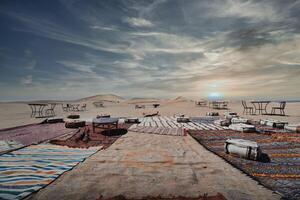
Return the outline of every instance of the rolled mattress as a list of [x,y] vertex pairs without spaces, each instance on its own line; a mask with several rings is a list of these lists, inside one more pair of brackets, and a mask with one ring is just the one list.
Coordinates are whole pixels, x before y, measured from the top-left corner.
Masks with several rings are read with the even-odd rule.
[[257,143],[249,140],[239,139],[227,139],[225,143],[225,151],[227,154],[231,154],[235,156],[244,158],[252,160],[258,160],[261,154],[261,150]]
[[286,124],[284,127],[285,130],[291,131],[295,132],[300,133],[300,124]]
[[285,121],[274,120],[272,119],[264,119],[266,120],[261,120],[260,123],[262,125],[270,126],[276,128],[285,128],[283,127],[289,123]]

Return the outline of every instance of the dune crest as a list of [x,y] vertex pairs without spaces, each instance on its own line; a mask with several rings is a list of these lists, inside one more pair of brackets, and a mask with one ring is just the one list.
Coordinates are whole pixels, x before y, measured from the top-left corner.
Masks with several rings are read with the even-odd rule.
[[133,98],[129,100],[126,102],[130,104],[147,103],[152,103],[161,101],[161,100],[154,98]]
[[120,96],[112,94],[99,94],[101,95],[96,95],[88,97],[83,98],[78,101],[82,101],[89,102],[106,101],[115,102],[120,102],[124,101],[124,98]]
[[190,100],[182,96],[179,96],[171,100],[169,101],[171,102],[186,102],[190,101]]

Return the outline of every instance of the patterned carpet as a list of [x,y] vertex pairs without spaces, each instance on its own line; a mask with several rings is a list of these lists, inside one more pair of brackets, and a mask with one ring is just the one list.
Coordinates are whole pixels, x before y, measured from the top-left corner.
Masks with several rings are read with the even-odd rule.
[[[222,157],[229,162],[249,175],[254,178],[267,187],[284,195],[288,199],[300,199],[300,134],[282,133],[267,134],[251,133],[242,133],[230,130],[216,131],[210,131],[204,130],[202,131],[189,131],[190,135],[211,151]],[[240,158],[225,154],[224,149],[225,140],[230,138],[243,139],[255,141],[259,144],[264,154],[260,161],[253,161]]]
[[4,154],[0,156],[0,199],[21,199],[47,185],[57,178],[60,175],[66,171],[71,169],[80,162],[94,153],[98,151],[101,147],[92,147],[88,149],[70,148],[62,146],[47,144],[40,144],[38,145],[33,145],[10,153]]
[[213,120],[208,120],[208,118],[207,117],[197,118],[192,118],[192,121],[187,123],[178,123],[175,117],[159,116],[154,116],[156,117],[151,117],[141,118],[140,121],[141,123],[133,125],[131,128],[142,127],[155,127],[174,128],[182,128],[190,130],[224,130],[224,127],[217,125],[213,124]]
[[165,135],[180,136],[184,136],[185,134],[185,132],[183,128],[174,128],[160,127],[142,126],[133,126],[135,127],[130,127],[128,130],[130,131],[144,133],[154,134]]
[[36,124],[4,130],[0,130],[0,153],[9,150],[13,150],[19,148],[23,146],[27,146],[33,144],[37,144],[44,141],[54,138],[58,136],[73,132],[75,132],[74,129],[66,129],[64,123],[56,123],[54,124]]

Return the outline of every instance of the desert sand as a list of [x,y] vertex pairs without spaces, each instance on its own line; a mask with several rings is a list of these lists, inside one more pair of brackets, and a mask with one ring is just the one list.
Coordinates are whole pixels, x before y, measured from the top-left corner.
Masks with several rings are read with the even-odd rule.
[[[236,112],[241,116],[251,119],[278,119],[286,121],[290,123],[300,123],[300,102],[288,102],[285,110],[286,116],[255,115],[243,115],[243,109],[241,101],[229,101],[228,110],[214,110],[210,108],[196,106],[194,101],[188,99],[183,97],[179,97],[172,99],[165,99],[161,100],[153,98],[138,98],[127,100],[115,95],[98,95],[85,98],[76,101],[62,102],[63,104],[70,103],[87,104],[87,110],[80,112],[64,112],[60,103],[55,108],[56,116],[65,117],[70,114],[80,114],[81,118],[89,121],[98,114],[109,114],[115,117],[142,117],[144,112],[154,112],[159,111],[160,114],[164,116],[171,116],[180,113],[190,117],[200,116],[204,116],[207,112],[216,111],[222,115],[224,112],[231,111]],[[0,129],[10,128],[43,121],[43,118],[30,118],[31,112],[30,108],[27,104],[31,102],[22,102],[20,103],[0,103]],[[94,107],[93,102],[101,101],[104,103],[104,107]],[[271,107],[279,104],[275,102],[273,102],[268,105],[267,111],[271,113]],[[135,105],[146,105],[146,109],[135,109]],[[159,103],[161,107],[155,108],[151,105],[154,103]]]
[[[219,157],[208,151],[190,136],[182,137],[128,132],[117,140],[113,145],[106,149],[98,152],[70,171],[65,173],[47,187],[32,195],[27,199],[51,199],[55,198],[64,199],[95,199],[101,196],[110,197],[121,195],[128,197],[141,198],[149,196],[157,196],[168,197],[181,196],[194,197],[206,194],[211,195],[222,194],[228,199],[279,199],[280,195],[260,185],[240,171],[227,163]],[[222,114],[228,111],[234,111],[242,116],[243,109],[240,101],[229,101],[229,110],[214,110],[207,107],[196,106],[194,101],[181,97],[163,100],[147,98],[124,99],[114,95],[99,95],[70,102],[56,102],[59,103],[68,103],[87,104],[87,111],[67,112],[63,111],[61,104],[57,105],[55,109],[56,116],[66,117],[71,114],[80,114],[80,118],[89,121],[98,114],[109,114],[114,117],[142,117],[145,112],[158,112],[163,116],[172,116],[176,114],[183,114],[190,117],[199,116],[204,116],[207,112],[216,111]],[[0,103],[0,129],[4,129],[29,124],[41,122],[44,118],[30,118],[31,111],[27,101],[17,103]],[[268,118],[285,120],[291,123],[300,123],[300,103],[288,103],[286,109],[287,116],[245,115],[243,117],[254,119],[264,119]],[[104,102],[104,107],[96,107],[92,104],[97,101]],[[136,109],[134,105],[145,105],[146,109]],[[157,108],[153,107],[154,102],[161,105]],[[273,103],[268,106],[269,113],[272,106],[277,104]]]

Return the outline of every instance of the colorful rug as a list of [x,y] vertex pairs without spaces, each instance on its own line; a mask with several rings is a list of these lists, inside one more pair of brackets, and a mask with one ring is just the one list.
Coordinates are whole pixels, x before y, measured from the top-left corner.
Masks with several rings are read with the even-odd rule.
[[213,124],[211,121],[206,118],[201,121],[201,119],[196,120],[198,121],[193,121],[186,123],[178,123],[175,117],[159,116],[155,116],[157,117],[149,117],[141,118],[140,121],[141,123],[134,125],[133,124],[133,128],[138,127],[155,127],[174,128],[182,128],[190,130],[223,130],[227,128],[228,127],[224,127],[217,125]]
[[24,147],[24,145],[16,141],[12,140],[0,140],[0,154],[6,153],[7,152],[13,149],[17,149],[23,147]]
[[[236,167],[240,169],[258,181],[265,186],[284,195],[288,199],[300,199],[300,134],[282,133],[265,134],[257,133],[241,133],[233,130],[213,131],[205,131],[189,131],[190,135],[203,145],[208,149],[223,158]],[[248,160],[232,156],[225,153],[224,148],[225,141],[230,138],[235,139],[242,139],[251,140],[257,142],[262,149],[263,155],[259,161]]]
[[0,199],[21,199],[49,184],[64,172],[71,169],[76,165],[99,150],[102,147],[92,147],[88,149],[70,148],[63,146],[48,144],[40,144],[38,145],[34,145],[20,149],[10,153],[4,154],[0,156]]
[[33,144],[37,144],[62,135],[74,132],[75,134],[76,130],[72,129],[69,129],[65,128],[64,123],[56,123],[54,124],[36,124],[13,128],[5,130],[0,130],[0,154],[6,151],[10,151],[19,148],[23,146],[27,146]]

